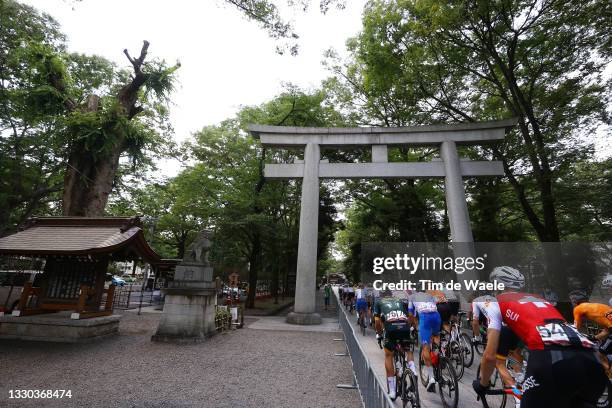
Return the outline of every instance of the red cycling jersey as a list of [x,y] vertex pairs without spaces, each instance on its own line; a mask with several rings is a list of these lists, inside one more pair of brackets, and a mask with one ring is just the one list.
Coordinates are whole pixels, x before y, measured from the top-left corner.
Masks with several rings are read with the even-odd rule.
[[566,321],[556,308],[544,299],[535,295],[515,292],[506,292],[497,296],[497,305],[494,304],[495,300],[491,297],[474,300],[475,308],[482,310],[489,320],[489,328],[500,330],[502,321],[523,341],[529,350],[540,350],[550,346],[574,346],[591,348],[595,345],[573,327],[568,325]]

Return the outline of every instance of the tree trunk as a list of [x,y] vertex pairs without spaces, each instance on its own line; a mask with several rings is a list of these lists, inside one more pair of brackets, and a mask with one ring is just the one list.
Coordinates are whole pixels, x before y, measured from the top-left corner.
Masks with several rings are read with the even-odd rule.
[[110,153],[100,158],[95,159],[85,151],[75,151],[68,162],[68,169],[64,181],[64,191],[62,200],[64,216],[100,216],[104,214],[104,210],[113,186],[123,146],[118,146]]
[[[115,133],[111,136],[114,144],[110,152],[95,154],[89,150],[83,142],[76,143],[72,148],[64,181],[64,189],[62,201],[64,215],[71,216],[102,216],[112,190],[119,165],[119,160],[125,149],[125,135],[118,123],[125,118],[131,120],[144,109],[137,104],[139,91],[148,79],[148,75],[142,72],[142,67],[147,54],[149,43],[144,41],[140,56],[134,60],[124,49],[125,54],[133,66],[134,74],[130,82],[122,87],[118,92],[117,97],[119,104],[116,115]],[[99,108],[99,97],[90,94],[84,105],[78,106],[71,99],[66,102],[67,109],[74,111],[78,109],[87,112],[96,112]],[[63,83],[53,84],[58,89],[63,89]]]
[[254,308],[255,304],[256,292],[257,288],[258,272],[260,267],[261,259],[261,241],[260,236],[258,230],[254,234],[252,248],[251,253],[249,257],[249,276],[248,280],[249,284],[249,289],[246,304],[246,308]]

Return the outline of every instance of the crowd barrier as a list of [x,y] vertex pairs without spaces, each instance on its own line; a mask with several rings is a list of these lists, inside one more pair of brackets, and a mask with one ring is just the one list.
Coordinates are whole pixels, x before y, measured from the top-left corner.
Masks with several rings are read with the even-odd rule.
[[394,403],[389,397],[387,393],[387,385],[382,383],[376,374],[362,347],[357,340],[357,334],[354,327],[350,322],[345,309],[340,303],[338,297],[338,293],[334,290],[334,297],[338,312],[338,318],[340,329],[342,330],[346,346],[347,352],[351,359],[355,384],[359,391],[365,408],[388,408],[395,407]]

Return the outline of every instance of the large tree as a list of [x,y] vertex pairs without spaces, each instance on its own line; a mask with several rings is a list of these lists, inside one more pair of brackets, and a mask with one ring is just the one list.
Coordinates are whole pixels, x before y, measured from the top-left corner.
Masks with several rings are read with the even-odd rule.
[[70,80],[70,76],[61,71],[63,67],[51,65],[45,66],[50,83],[56,91],[62,95],[66,112],[65,129],[67,140],[67,167],[65,176],[62,203],[64,215],[89,216],[102,215],[118,174],[120,160],[126,153],[134,158],[143,158],[143,152],[160,141],[160,133],[154,121],[166,118],[165,104],[169,93],[173,88],[173,73],[180,65],[169,67],[157,61],[146,62],[149,44],[145,40],[138,57],[132,58],[126,49],[124,53],[132,66],[131,76],[127,77],[125,72],[118,73],[118,81],[114,83],[107,93],[100,95],[93,93],[85,95],[81,103],[73,97],[73,91],[66,85]]
[[[110,192],[124,173],[122,158],[131,158],[134,165],[150,163],[155,153],[160,152],[170,139],[170,128],[167,123],[167,98],[173,87],[173,74],[179,65],[168,67],[163,61],[147,60],[148,42],[144,42],[137,58],[124,51],[131,65],[131,71],[119,69],[101,57],[67,53],[57,23],[49,16],[11,0],[0,2],[0,115],[3,183],[7,185],[0,197],[4,204],[0,213],[0,229],[17,224],[34,212],[49,208],[67,215],[103,215]],[[55,200],[61,190],[61,205],[45,206],[46,201]]]
[[592,157],[588,137],[609,120],[610,87],[602,77],[604,69],[610,65],[610,2],[598,0],[576,2],[556,0],[504,0],[500,1],[474,0],[451,2],[440,0],[414,1],[371,0],[366,7],[363,32],[349,43],[353,58],[346,66],[334,65],[338,76],[327,84],[337,91],[336,103],[341,103],[363,123],[377,123],[387,125],[404,125],[454,121],[476,121],[518,117],[517,130],[509,134],[503,146],[479,152],[484,156],[497,158],[503,162],[506,176],[526,218],[540,241],[558,241],[561,237],[555,186],[561,176],[572,170],[572,163]]

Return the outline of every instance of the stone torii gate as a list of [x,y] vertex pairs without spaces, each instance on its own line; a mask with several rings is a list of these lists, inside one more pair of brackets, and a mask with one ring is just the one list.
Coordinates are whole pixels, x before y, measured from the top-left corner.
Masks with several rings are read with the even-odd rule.
[[[502,163],[498,161],[473,161],[460,159],[457,150],[457,145],[483,144],[503,140],[507,131],[517,123],[516,118],[507,120],[465,124],[379,128],[322,128],[249,125],[249,131],[254,137],[260,139],[262,145],[289,148],[304,148],[304,160],[296,161],[292,164],[265,164],[264,175],[270,179],[303,179],[302,188],[296,285],[294,311],[287,316],[287,322],[295,324],[319,324],[322,320],[315,310],[319,198],[319,179],[349,179],[376,178],[383,179],[444,178],[446,202],[452,242],[471,243],[473,240],[462,177],[487,176],[504,176]],[[439,146],[441,160],[426,162],[389,163],[387,146]],[[356,148],[370,146],[372,150],[372,163],[330,163],[320,159],[320,148]]]

